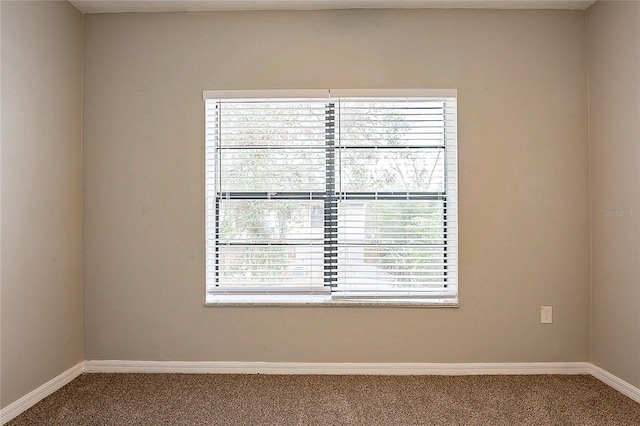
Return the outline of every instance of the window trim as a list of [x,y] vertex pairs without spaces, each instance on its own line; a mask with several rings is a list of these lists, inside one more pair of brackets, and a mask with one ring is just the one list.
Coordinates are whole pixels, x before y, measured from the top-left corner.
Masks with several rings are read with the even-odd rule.
[[369,100],[377,98],[410,98],[433,97],[452,97],[457,98],[457,89],[275,89],[273,90],[209,90],[203,91],[203,100],[217,99],[252,100],[261,98],[288,99],[295,99],[299,100],[323,98],[365,98]]
[[[206,306],[339,306],[438,307],[459,307],[458,255],[456,251],[455,269],[456,275],[455,289],[451,290],[450,297],[441,297],[448,292],[440,290],[431,297],[420,295],[418,300],[411,300],[415,295],[402,300],[394,299],[387,300],[379,295],[375,299],[366,297],[352,298],[332,294],[330,286],[312,290],[307,286],[293,286],[283,287],[277,290],[266,287],[262,289],[258,287],[241,289],[236,286],[232,294],[212,294],[209,283],[205,284]],[[305,100],[340,98],[347,98],[351,101],[363,100],[417,98],[441,97],[457,99],[457,89],[309,89],[277,90],[203,90],[203,100],[223,99],[239,101],[253,101],[260,99]],[[458,214],[457,113],[453,155],[455,163],[452,168],[445,166],[445,175],[448,180],[452,178],[455,182],[453,193],[453,200],[456,206],[453,212],[446,214],[454,220],[456,233],[459,227]],[[445,155],[449,155],[448,143],[445,142]],[[448,188],[445,192],[448,200],[450,194]],[[205,122],[207,122],[207,113],[205,107]],[[250,300],[245,297],[249,295],[253,296]]]

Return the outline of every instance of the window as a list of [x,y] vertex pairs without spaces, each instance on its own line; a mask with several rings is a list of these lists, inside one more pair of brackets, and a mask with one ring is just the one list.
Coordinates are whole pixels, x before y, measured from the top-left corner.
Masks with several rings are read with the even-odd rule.
[[457,168],[456,91],[397,91],[330,91],[205,92],[206,114],[206,280],[207,303],[314,303],[325,304],[372,303],[457,305]]

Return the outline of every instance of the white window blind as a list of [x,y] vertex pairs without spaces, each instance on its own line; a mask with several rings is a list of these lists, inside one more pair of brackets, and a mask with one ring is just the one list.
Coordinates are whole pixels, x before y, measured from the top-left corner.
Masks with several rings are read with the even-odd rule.
[[331,96],[329,92],[293,97],[274,92],[257,98],[242,92],[205,92],[206,110],[206,201],[207,301],[211,303],[238,302],[294,302],[457,303],[457,190],[456,101],[455,93],[438,96],[387,95],[371,97],[361,91],[354,96]]

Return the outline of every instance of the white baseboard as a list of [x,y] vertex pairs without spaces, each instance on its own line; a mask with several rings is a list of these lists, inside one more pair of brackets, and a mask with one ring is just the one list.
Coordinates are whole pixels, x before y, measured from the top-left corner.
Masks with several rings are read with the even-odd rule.
[[3,425],[19,415],[43,399],[72,381],[83,373],[83,363],[81,362],[60,374],[19,399],[0,410],[0,425]]
[[84,372],[89,373],[187,373],[210,374],[297,374],[358,375],[512,375],[557,374],[567,375],[578,374],[590,374],[640,404],[640,389],[604,370],[588,362],[497,363],[307,363],[285,362],[216,362],[97,360],[80,363],[57,376],[0,411],[0,426],[5,424],[41,400],[70,382]]
[[609,386],[613,388],[637,402],[640,403],[640,389],[623,380],[603,369],[595,365],[591,364],[591,373],[593,376]]
[[586,362],[512,363],[308,363],[286,362],[192,362],[170,361],[136,361],[102,360],[100,361],[85,361],[84,372],[91,373],[189,373],[214,374],[319,374],[342,375],[346,374],[363,375],[482,375],[507,374],[511,375],[524,374],[590,374],[590,364]]
[[142,361],[98,360],[96,361],[85,361],[84,372],[91,373],[180,373],[205,374],[297,374],[360,375],[519,375],[554,374],[568,375],[577,374],[590,374],[623,394],[640,403],[640,389],[604,370],[588,362],[551,362],[529,363],[307,363],[285,362],[197,362],[171,361]]

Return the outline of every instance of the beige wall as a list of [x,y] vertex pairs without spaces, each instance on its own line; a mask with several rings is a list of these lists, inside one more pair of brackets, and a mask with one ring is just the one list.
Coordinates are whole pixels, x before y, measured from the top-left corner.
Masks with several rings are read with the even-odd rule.
[[592,232],[592,265],[591,362],[640,388],[640,75],[640,3],[599,1],[588,10],[588,30],[591,198]]
[[[589,361],[589,231],[585,19],[582,11],[387,11],[364,11],[124,14],[85,15],[83,186],[85,359],[286,361],[315,362],[476,362]],[[339,88],[401,88],[406,87],[459,89],[460,227],[460,309],[367,308],[204,307],[204,108],[201,91],[210,89]],[[554,306],[554,325],[539,325],[541,304]]]
[[2,2],[1,30],[2,82],[1,113],[2,117],[1,178],[2,209],[1,216],[2,241],[1,302],[1,382],[0,405],[4,407],[82,360],[81,230],[81,147],[82,15],[66,2]]

